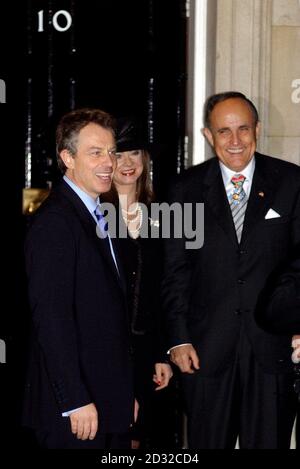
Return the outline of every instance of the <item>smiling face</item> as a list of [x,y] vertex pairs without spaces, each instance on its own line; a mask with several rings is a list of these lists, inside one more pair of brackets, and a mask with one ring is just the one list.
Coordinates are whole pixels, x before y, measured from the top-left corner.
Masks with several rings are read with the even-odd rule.
[[257,140],[259,133],[259,123],[255,124],[254,117],[247,102],[239,98],[231,98],[216,104],[210,115],[210,127],[204,129],[204,133],[219,159],[226,166],[230,169],[236,172],[241,172],[248,164],[252,158],[256,149]]
[[142,156],[143,154],[142,150],[133,150],[131,151],[117,152],[117,164],[116,169],[114,175],[114,183],[117,189],[121,186],[137,185],[136,183],[143,171],[143,160]]
[[96,199],[100,194],[110,190],[114,170],[116,166],[116,153],[115,140],[112,132],[94,123],[90,123],[82,128],[78,135],[77,142],[77,150],[74,156],[67,150],[63,150],[60,155],[67,168],[66,176],[74,182],[79,187],[93,198]]

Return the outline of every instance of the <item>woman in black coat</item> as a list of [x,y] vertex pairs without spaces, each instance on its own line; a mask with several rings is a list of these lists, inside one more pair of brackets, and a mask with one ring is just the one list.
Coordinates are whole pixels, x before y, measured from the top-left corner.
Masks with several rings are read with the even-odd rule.
[[139,403],[139,417],[132,434],[132,444],[134,448],[149,446],[149,434],[153,416],[154,389],[153,380],[156,385],[156,391],[166,388],[173,373],[167,357],[162,338],[162,320],[160,314],[160,287],[162,256],[161,239],[148,236],[153,228],[158,228],[158,220],[152,220],[149,211],[153,197],[150,170],[150,158],[145,141],[142,137],[141,129],[136,122],[129,119],[118,120],[117,137],[117,167],[114,174],[112,191],[104,200],[114,202],[119,211],[119,221],[127,237],[119,238],[120,254],[127,279],[128,307],[133,348],[135,376],[135,396]]

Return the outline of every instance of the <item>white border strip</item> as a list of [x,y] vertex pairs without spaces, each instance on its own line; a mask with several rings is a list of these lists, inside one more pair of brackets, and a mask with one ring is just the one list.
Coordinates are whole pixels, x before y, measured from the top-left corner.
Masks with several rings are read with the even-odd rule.
[[198,164],[205,161],[205,141],[201,131],[203,124],[203,108],[206,98],[207,56],[207,18],[208,0],[191,0],[191,16],[190,21],[194,22],[193,27],[191,27],[189,32],[190,50],[191,57],[189,58],[190,66],[189,72],[191,77],[189,87],[191,88],[188,93],[189,99],[188,106],[190,117],[189,134],[191,159],[193,165]]

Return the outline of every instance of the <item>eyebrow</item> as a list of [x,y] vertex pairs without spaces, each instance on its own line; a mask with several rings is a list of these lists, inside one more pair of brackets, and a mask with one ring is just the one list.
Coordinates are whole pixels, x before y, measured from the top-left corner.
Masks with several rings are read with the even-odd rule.
[[232,130],[228,127],[225,127],[217,129],[217,132],[229,130]]
[[[229,127],[224,127],[220,128],[216,130],[217,132],[230,130],[231,132],[231,128]],[[249,124],[243,124],[239,126],[238,129],[245,128],[249,128],[253,127]]]
[[[104,150],[104,147],[94,146],[90,147],[89,146],[89,150]],[[110,150],[108,151],[114,150],[116,149],[116,145],[113,146],[107,149]]]

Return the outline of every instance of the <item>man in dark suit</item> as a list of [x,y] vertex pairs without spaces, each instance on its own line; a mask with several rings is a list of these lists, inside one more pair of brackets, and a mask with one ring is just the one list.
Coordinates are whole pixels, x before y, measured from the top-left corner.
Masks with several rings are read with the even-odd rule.
[[260,296],[255,314],[258,325],[268,332],[281,335],[294,334],[291,343],[293,351],[291,359],[295,365],[295,378],[294,387],[299,399],[297,420],[296,439],[297,449],[300,449],[300,246],[296,246],[288,262],[277,272],[270,278]]
[[292,386],[293,380],[290,352],[291,336],[278,337],[264,332],[255,324],[254,315],[258,296],[270,274],[288,255],[291,248],[300,241],[300,169],[296,165],[256,153],[256,144],[260,126],[256,107],[242,93],[230,92],[212,96],[206,103],[204,133],[217,156],[185,172],[171,190],[170,202],[190,203],[194,207],[196,203],[204,203],[204,226],[195,228],[204,230],[204,246],[199,250],[186,249],[185,237],[177,240],[175,236],[165,242],[166,260],[163,293],[166,314],[171,359],[181,369],[187,405],[189,447],[194,448],[234,448],[238,436],[240,448],[288,448],[296,407],[296,401]]
[[99,205],[99,195],[109,190],[116,161],[116,152],[112,118],[102,111],[91,109],[74,110],[62,118],[57,128],[56,139],[59,166],[64,174],[63,180],[51,193],[38,212],[26,239],[26,260],[33,324],[30,359],[24,406],[24,424],[34,429],[40,444],[46,448],[127,448],[130,444],[128,432],[133,419],[134,405],[131,351],[124,286],[124,280],[115,242],[107,233]]
[[270,332],[277,334],[295,334],[300,335],[300,245],[295,247],[288,261],[282,265],[279,271],[275,272],[270,278],[260,296],[258,306],[256,310],[256,320],[261,327]]

